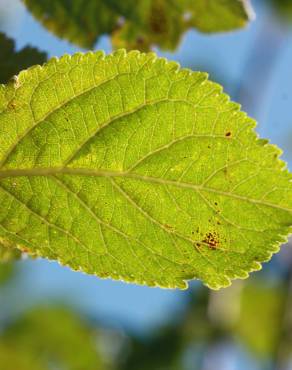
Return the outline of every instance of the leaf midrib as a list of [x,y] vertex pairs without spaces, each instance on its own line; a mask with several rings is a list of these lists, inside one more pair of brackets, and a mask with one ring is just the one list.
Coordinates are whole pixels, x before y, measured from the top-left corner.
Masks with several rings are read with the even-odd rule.
[[93,169],[62,167],[56,168],[40,168],[20,169],[0,170],[0,179],[20,177],[49,176],[58,175],[70,175],[91,176],[109,178],[117,178],[115,177],[129,178],[152,183],[175,186],[179,188],[190,189],[197,191],[195,192],[204,191],[209,192],[232,198],[273,208],[292,213],[292,209],[258,199],[251,198],[213,188],[207,187],[201,184],[198,185],[185,182],[178,181],[155,177],[142,175],[136,173],[121,171],[99,170]]

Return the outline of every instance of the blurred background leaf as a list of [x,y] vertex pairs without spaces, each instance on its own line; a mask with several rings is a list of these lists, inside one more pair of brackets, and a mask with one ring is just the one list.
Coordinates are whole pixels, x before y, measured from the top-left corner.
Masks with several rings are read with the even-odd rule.
[[[10,279],[13,274],[14,270],[14,266],[12,263],[6,262],[5,263],[1,262],[0,263],[0,285],[5,284]],[[0,248],[0,253],[1,251],[1,246]]]
[[14,270],[14,266],[13,261],[17,260],[17,259],[21,258],[21,252],[16,249],[5,246],[0,242],[0,285],[1,285],[7,282],[13,276]]
[[97,346],[97,333],[92,330],[88,324],[70,310],[60,307],[39,307],[28,312],[12,324],[7,326],[0,337],[0,370],[30,370],[34,369],[47,370],[55,369],[78,370],[100,370],[104,369]]
[[264,281],[256,281],[252,283],[247,283],[242,292],[241,299],[241,307],[239,324],[237,329],[241,338],[248,347],[257,355],[263,357],[267,357],[272,354],[276,354],[278,344],[281,337],[283,308],[285,300],[285,290],[282,284],[272,286],[266,285]]
[[280,15],[284,21],[292,22],[292,4],[291,0],[270,0],[275,9],[278,13],[279,17]]
[[[235,283],[230,287],[218,292],[211,291],[201,285],[197,289],[186,292],[186,300],[184,306],[178,311],[170,310],[166,323],[157,326],[146,335],[141,335],[125,329],[122,336],[118,328],[100,320],[86,318],[80,313],[67,306],[58,303],[32,307],[15,316],[0,322],[0,370],[125,370],[176,370],[217,369],[218,353],[231,353],[236,349],[253,355],[262,365],[261,369],[286,369],[292,354],[292,327],[291,272],[289,268],[283,278],[271,284],[264,279],[264,273],[259,279],[255,276],[244,282]],[[264,367],[268,360],[274,366]],[[16,282],[20,283],[20,277],[13,278]]]
[[0,241],[0,263],[4,263],[12,261],[21,257],[21,252],[14,248],[10,246],[7,246],[3,244],[2,245]]
[[202,32],[218,32],[229,31],[243,27],[248,22],[250,13],[245,1],[223,0],[138,0],[76,0],[72,1],[68,0],[22,0],[35,17],[48,29],[56,35],[84,48],[93,48],[99,37],[104,34],[108,34],[112,36],[113,45],[117,48],[148,50],[153,45],[172,50],[177,46],[181,37],[185,31],[193,27]]

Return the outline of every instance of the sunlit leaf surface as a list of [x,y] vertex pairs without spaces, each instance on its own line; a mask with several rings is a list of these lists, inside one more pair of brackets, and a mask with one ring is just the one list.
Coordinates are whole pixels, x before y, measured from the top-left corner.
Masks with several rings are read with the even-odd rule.
[[257,138],[254,128],[255,123],[224,95],[220,86],[207,80],[206,74],[182,69],[175,63],[158,58],[153,53],[145,54],[134,52],[127,54],[122,50],[105,57],[102,52],[65,56],[59,60],[53,59],[43,67],[36,67],[21,73],[16,80],[0,89],[0,205],[0,241],[13,244],[32,253],[58,261],[75,269],[100,276],[155,286],[184,288],[188,279],[198,278],[213,289],[228,285],[233,278],[246,277],[249,271],[260,269],[260,262],[268,260],[291,231],[292,217],[292,188],[291,175],[278,158],[279,149]]
[[221,0],[182,0],[178,1],[170,0],[109,0],[77,0],[73,2],[65,0],[23,0],[30,11],[44,26],[57,35],[85,48],[92,48],[101,35],[106,34],[112,36],[114,46],[130,49],[136,48],[146,50],[154,44],[166,49],[174,49],[185,31],[191,28],[195,28],[202,32],[217,32],[234,30],[243,27],[248,21],[250,16],[247,1]]

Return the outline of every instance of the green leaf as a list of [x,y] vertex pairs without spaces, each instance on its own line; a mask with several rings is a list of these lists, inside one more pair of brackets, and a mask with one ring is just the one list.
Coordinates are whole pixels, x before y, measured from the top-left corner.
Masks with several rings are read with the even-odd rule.
[[0,83],[6,83],[11,78],[22,70],[36,64],[40,64],[46,62],[46,53],[41,52],[36,49],[29,46],[26,47],[17,52],[15,50],[14,41],[8,38],[4,34],[0,32],[0,51],[1,49],[0,58]]
[[15,270],[14,269],[15,264],[12,262],[21,258],[21,252],[12,245],[7,243],[5,244],[4,245],[2,240],[2,244],[0,241],[0,286],[4,284],[10,280],[14,275]]
[[12,247],[14,246],[10,244],[9,246],[2,243],[6,242],[4,241],[3,240],[1,244],[0,242],[0,264],[12,261],[21,257],[21,252],[17,249]]
[[1,369],[30,370],[42,370],[59,369],[78,370],[82,369],[91,370],[101,370],[105,368],[101,354],[96,343],[98,336],[98,331],[91,329],[88,323],[69,310],[62,307],[43,307],[35,308],[24,315],[11,325],[11,324],[1,332],[0,341],[0,359]]
[[186,288],[186,280],[198,278],[213,289],[230,285],[230,279],[246,277],[250,271],[260,269],[260,262],[269,260],[272,254],[278,251],[280,243],[286,241],[292,225],[292,188],[291,175],[279,159],[280,150],[258,138],[254,130],[255,122],[240,111],[238,105],[229,101],[220,86],[207,80],[207,74],[179,68],[177,64],[157,57],[154,53],[144,54],[121,50],[105,57],[102,52],[82,54],[53,59],[43,67],[37,66],[21,73],[16,80],[0,90],[0,205],[0,240],[8,241],[37,255],[55,260],[72,268],[105,277],[154,286]]
[[147,50],[154,44],[165,49],[174,49],[185,31],[193,27],[203,32],[218,32],[234,30],[243,27],[248,21],[250,17],[249,8],[246,1],[222,0],[182,0],[178,1],[152,0],[123,0],[75,0],[73,4],[65,0],[23,0],[26,6],[43,25],[59,37],[64,38],[84,48],[93,48],[100,35],[107,34],[113,37],[114,46],[130,49],[137,48]]
[[[238,322],[236,335],[245,343],[247,347],[257,355],[263,358],[267,358],[272,354],[277,353],[277,351],[281,338],[283,338],[283,317],[284,317],[286,298],[285,300],[286,293],[283,285],[275,283],[270,287],[265,280],[260,280],[244,287],[241,298],[240,316]],[[260,309],[261,315],[255,315],[254,313],[259,311]],[[263,306],[266,309],[262,310]]]
[[2,264],[0,260],[0,287],[8,282],[14,275],[14,264],[9,262],[3,263]]
[[[22,70],[36,64],[45,62],[47,58],[45,52],[40,52],[36,49],[29,46],[26,47],[17,52],[16,53],[15,48],[14,41],[6,36],[5,34],[0,32],[0,48],[1,52],[0,57],[0,83],[4,83],[8,82],[11,78]],[[10,244],[9,249],[0,243],[0,262],[7,262],[16,259],[20,258],[21,253],[18,249],[13,249]],[[1,266],[0,277],[1,281],[2,271],[3,271],[11,268],[7,265],[7,267]]]
[[14,266],[13,261],[18,259],[21,257],[21,253],[18,249],[14,248],[10,245],[10,247],[7,246],[9,245],[4,245],[0,243],[0,286],[4,284],[11,279],[14,275]]
[[282,22],[283,20],[289,23],[291,23],[292,19],[292,4],[290,0],[270,0],[272,5],[275,9],[278,14],[281,18]]

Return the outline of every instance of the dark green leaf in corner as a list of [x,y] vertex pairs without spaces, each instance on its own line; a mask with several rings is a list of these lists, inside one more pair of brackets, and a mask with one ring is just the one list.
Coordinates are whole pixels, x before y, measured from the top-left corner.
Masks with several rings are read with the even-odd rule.
[[47,58],[46,53],[38,51],[37,49],[29,46],[27,46],[19,51],[15,51],[14,41],[10,39],[0,32],[0,83],[6,83],[11,78],[22,70],[36,64],[41,64],[45,62]]
[[107,34],[112,37],[113,45],[117,48],[123,47],[130,49],[149,50],[152,45],[156,45],[164,49],[175,49],[182,35],[190,28],[195,28],[202,32],[218,32],[229,31],[244,27],[250,19],[250,7],[247,0],[182,0],[178,1],[168,0],[74,0],[74,6],[71,1],[61,0],[22,0],[35,17],[48,29],[58,36],[85,48],[93,48],[96,42],[101,35]]
[[232,278],[246,278],[249,272],[260,268],[260,263],[269,260],[291,232],[292,218],[292,188],[291,175],[279,157],[279,149],[258,138],[254,130],[255,122],[239,110],[239,105],[231,102],[220,86],[207,80],[207,74],[178,68],[178,64],[158,58],[153,53],[145,54],[121,51],[105,56],[102,52],[73,55],[51,60],[43,67],[37,66],[21,73],[13,82],[0,88],[0,242],[17,246],[32,254],[55,260],[74,269],[105,277],[154,286],[186,288],[186,280],[198,278],[213,289],[229,285]]

